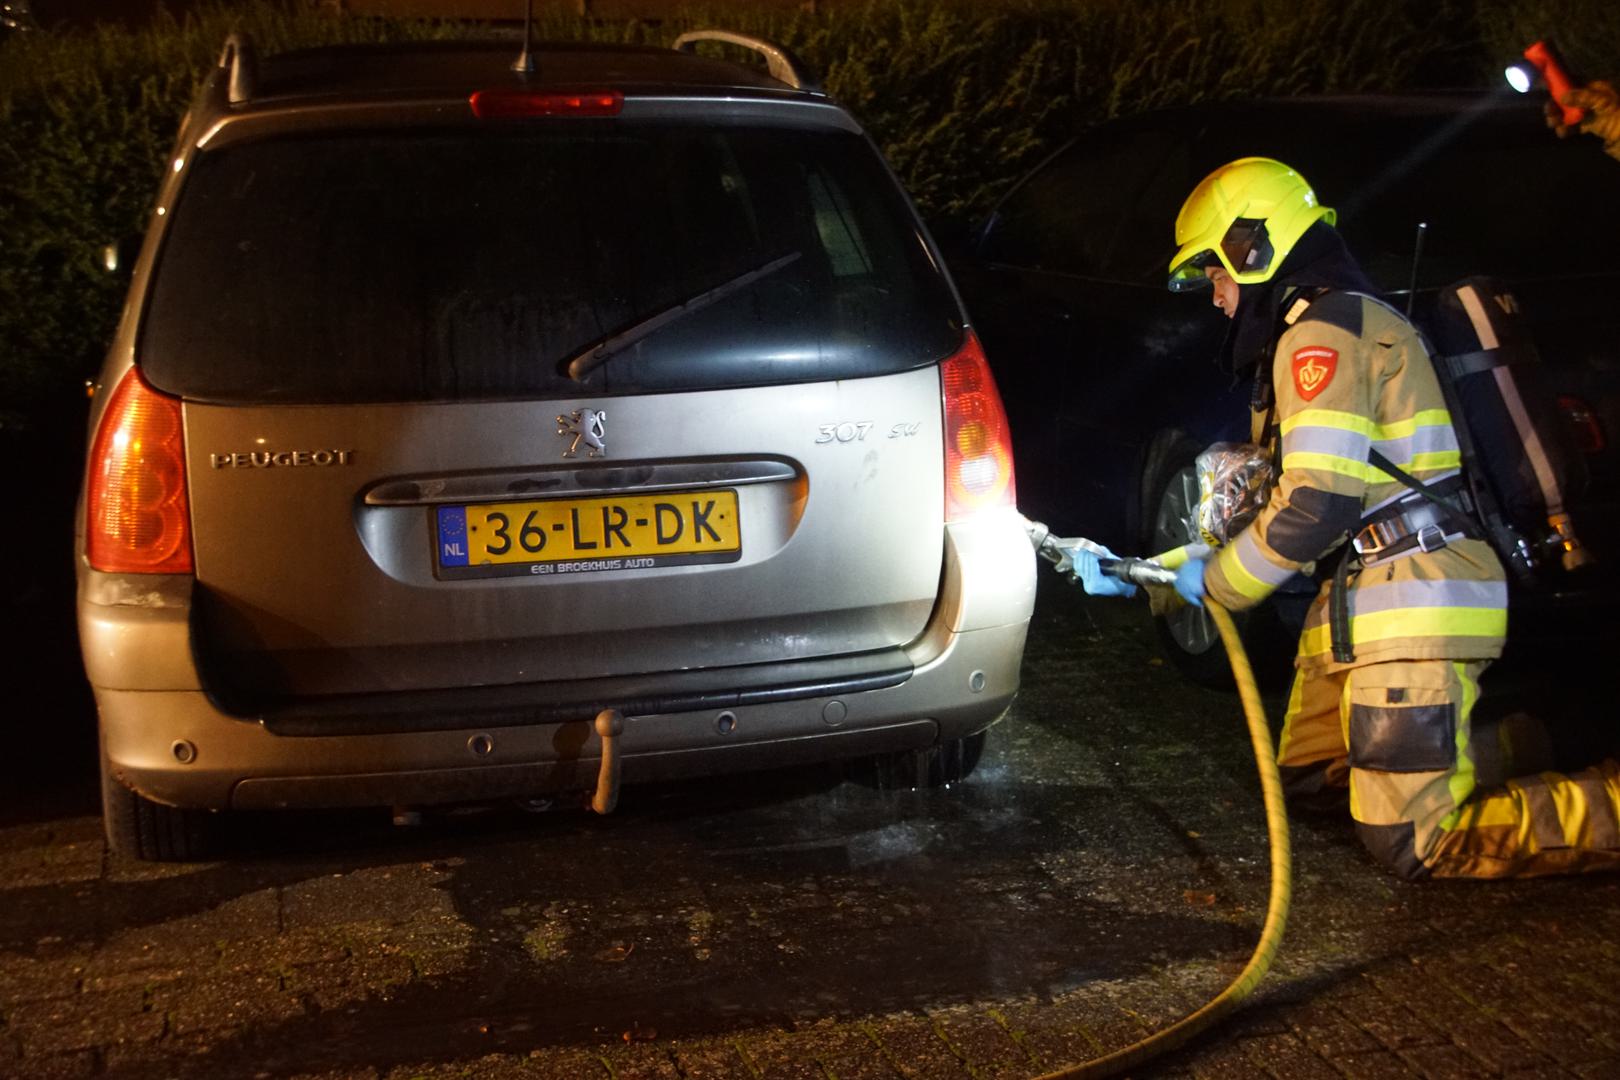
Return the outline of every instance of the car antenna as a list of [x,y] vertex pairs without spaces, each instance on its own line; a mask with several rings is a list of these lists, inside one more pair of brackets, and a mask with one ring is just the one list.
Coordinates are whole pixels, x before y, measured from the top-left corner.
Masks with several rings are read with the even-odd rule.
[[1426,222],[1419,222],[1417,228],[1408,289],[1408,294],[1405,313],[1408,319],[1412,316],[1417,284],[1419,262],[1421,258],[1426,232],[1428,227]]
[[512,65],[512,70],[525,75],[533,74],[536,68],[535,62],[532,54],[532,20],[533,0],[526,0],[524,27],[523,47],[519,57]]

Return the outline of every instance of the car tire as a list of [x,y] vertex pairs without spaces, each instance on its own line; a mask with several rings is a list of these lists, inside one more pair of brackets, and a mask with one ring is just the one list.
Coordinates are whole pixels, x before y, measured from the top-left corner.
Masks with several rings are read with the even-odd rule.
[[220,847],[220,816],[210,811],[172,807],[149,800],[128,788],[113,776],[103,751],[101,763],[101,777],[104,829],[109,849],[115,854],[145,861],[181,862],[202,860],[215,853]]
[[[1199,540],[1195,519],[1199,490],[1194,460],[1202,450],[1184,437],[1168,442],[1156,458],[1145,485],[1147,511],[1144,522],[1144,550],[1149,554],[1161,553]],[[1189,605],[1155,618],[1155,629],[1162,652],[1181,673],[1196,684],[1225,690],[1234,686],[1230,665],[1213,622],[1205,610]],[[1248,621],[1247,613],[1235,613],[1234,624],[1242,631]]]
[[[1143,550],[1154,555],[1200,539],[1195,522],[1198,488],[1195,461],[1201,449],[1183,436],[1167,442],[1156,457],[1158,467],[1145,486],[1150,517],[1144,524]],[[1292,662],[1309,596],[1283,590],[1267,602],[1247,611],[1232,613],[1234,626],[1241,636],[1252,667],[1264,688],[1285,687],[1292,679]],[[1161,651],[1187,679],[1213,689],[1235,689],[1231,666],[1214,624],[1204,609],[1187,606],[1154,620]]]
[[924,749],[886,753],[866,760],[858,767],[856,779],[880,790],[908,790],[940,787],[959,782],[969,777],[978,765],[987,742],[987,729],[962,738],[946,741]]

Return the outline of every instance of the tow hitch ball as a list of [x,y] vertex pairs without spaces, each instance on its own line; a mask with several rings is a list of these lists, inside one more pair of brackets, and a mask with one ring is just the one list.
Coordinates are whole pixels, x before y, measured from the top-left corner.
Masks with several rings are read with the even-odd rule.
[[620,785],[620,763],[617,741],[623,730],[623,716],[617,709],[604,709],[595,716],[594,728],[601,741],[601,757],[596,789],[591,800],[591,809],[600,814],[609,814],[616,808]]

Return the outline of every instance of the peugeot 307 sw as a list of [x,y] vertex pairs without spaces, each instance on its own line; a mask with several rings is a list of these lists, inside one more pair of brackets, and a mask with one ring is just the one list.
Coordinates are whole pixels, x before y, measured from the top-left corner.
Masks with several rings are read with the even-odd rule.
[[[874,145],[792,56],[766,43],[712,30],[682,37],[673,48],[540,46],[527,73],[506,43],[306,50],[259,59],[234,36],[183,124],[94,401],[78,548],[81,649],[99,709],[105,819],[111,846],[143,858],[194,858],[210,845],[221,811],[293,807],[402,806],[589,791],[605,810],[623,783],[849,758],[905,763],[921,783],[963,777],[1015,693],[1034,586],[1033,556],[1013,504],[1011,445],[996,387],[940,257]],[[754,50],[767,69],[696,54],[705,38]]]

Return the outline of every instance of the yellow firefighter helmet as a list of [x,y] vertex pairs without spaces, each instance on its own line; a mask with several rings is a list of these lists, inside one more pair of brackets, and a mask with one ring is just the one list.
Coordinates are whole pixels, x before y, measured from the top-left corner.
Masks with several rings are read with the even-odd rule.
[[1204,178],[1183,204],[1175,224],[1177,250],[1170,264],[1169,289],[1182,292],[1208,285],[1205,268],[1221,264],[1239,285],[1268,281],[1306,230],[1319,219],[1335,225],[1336,212],[1319,204],[1313,190],[1301,175],[1286,165],[1268,158],[1246,157],[1221,166]]

